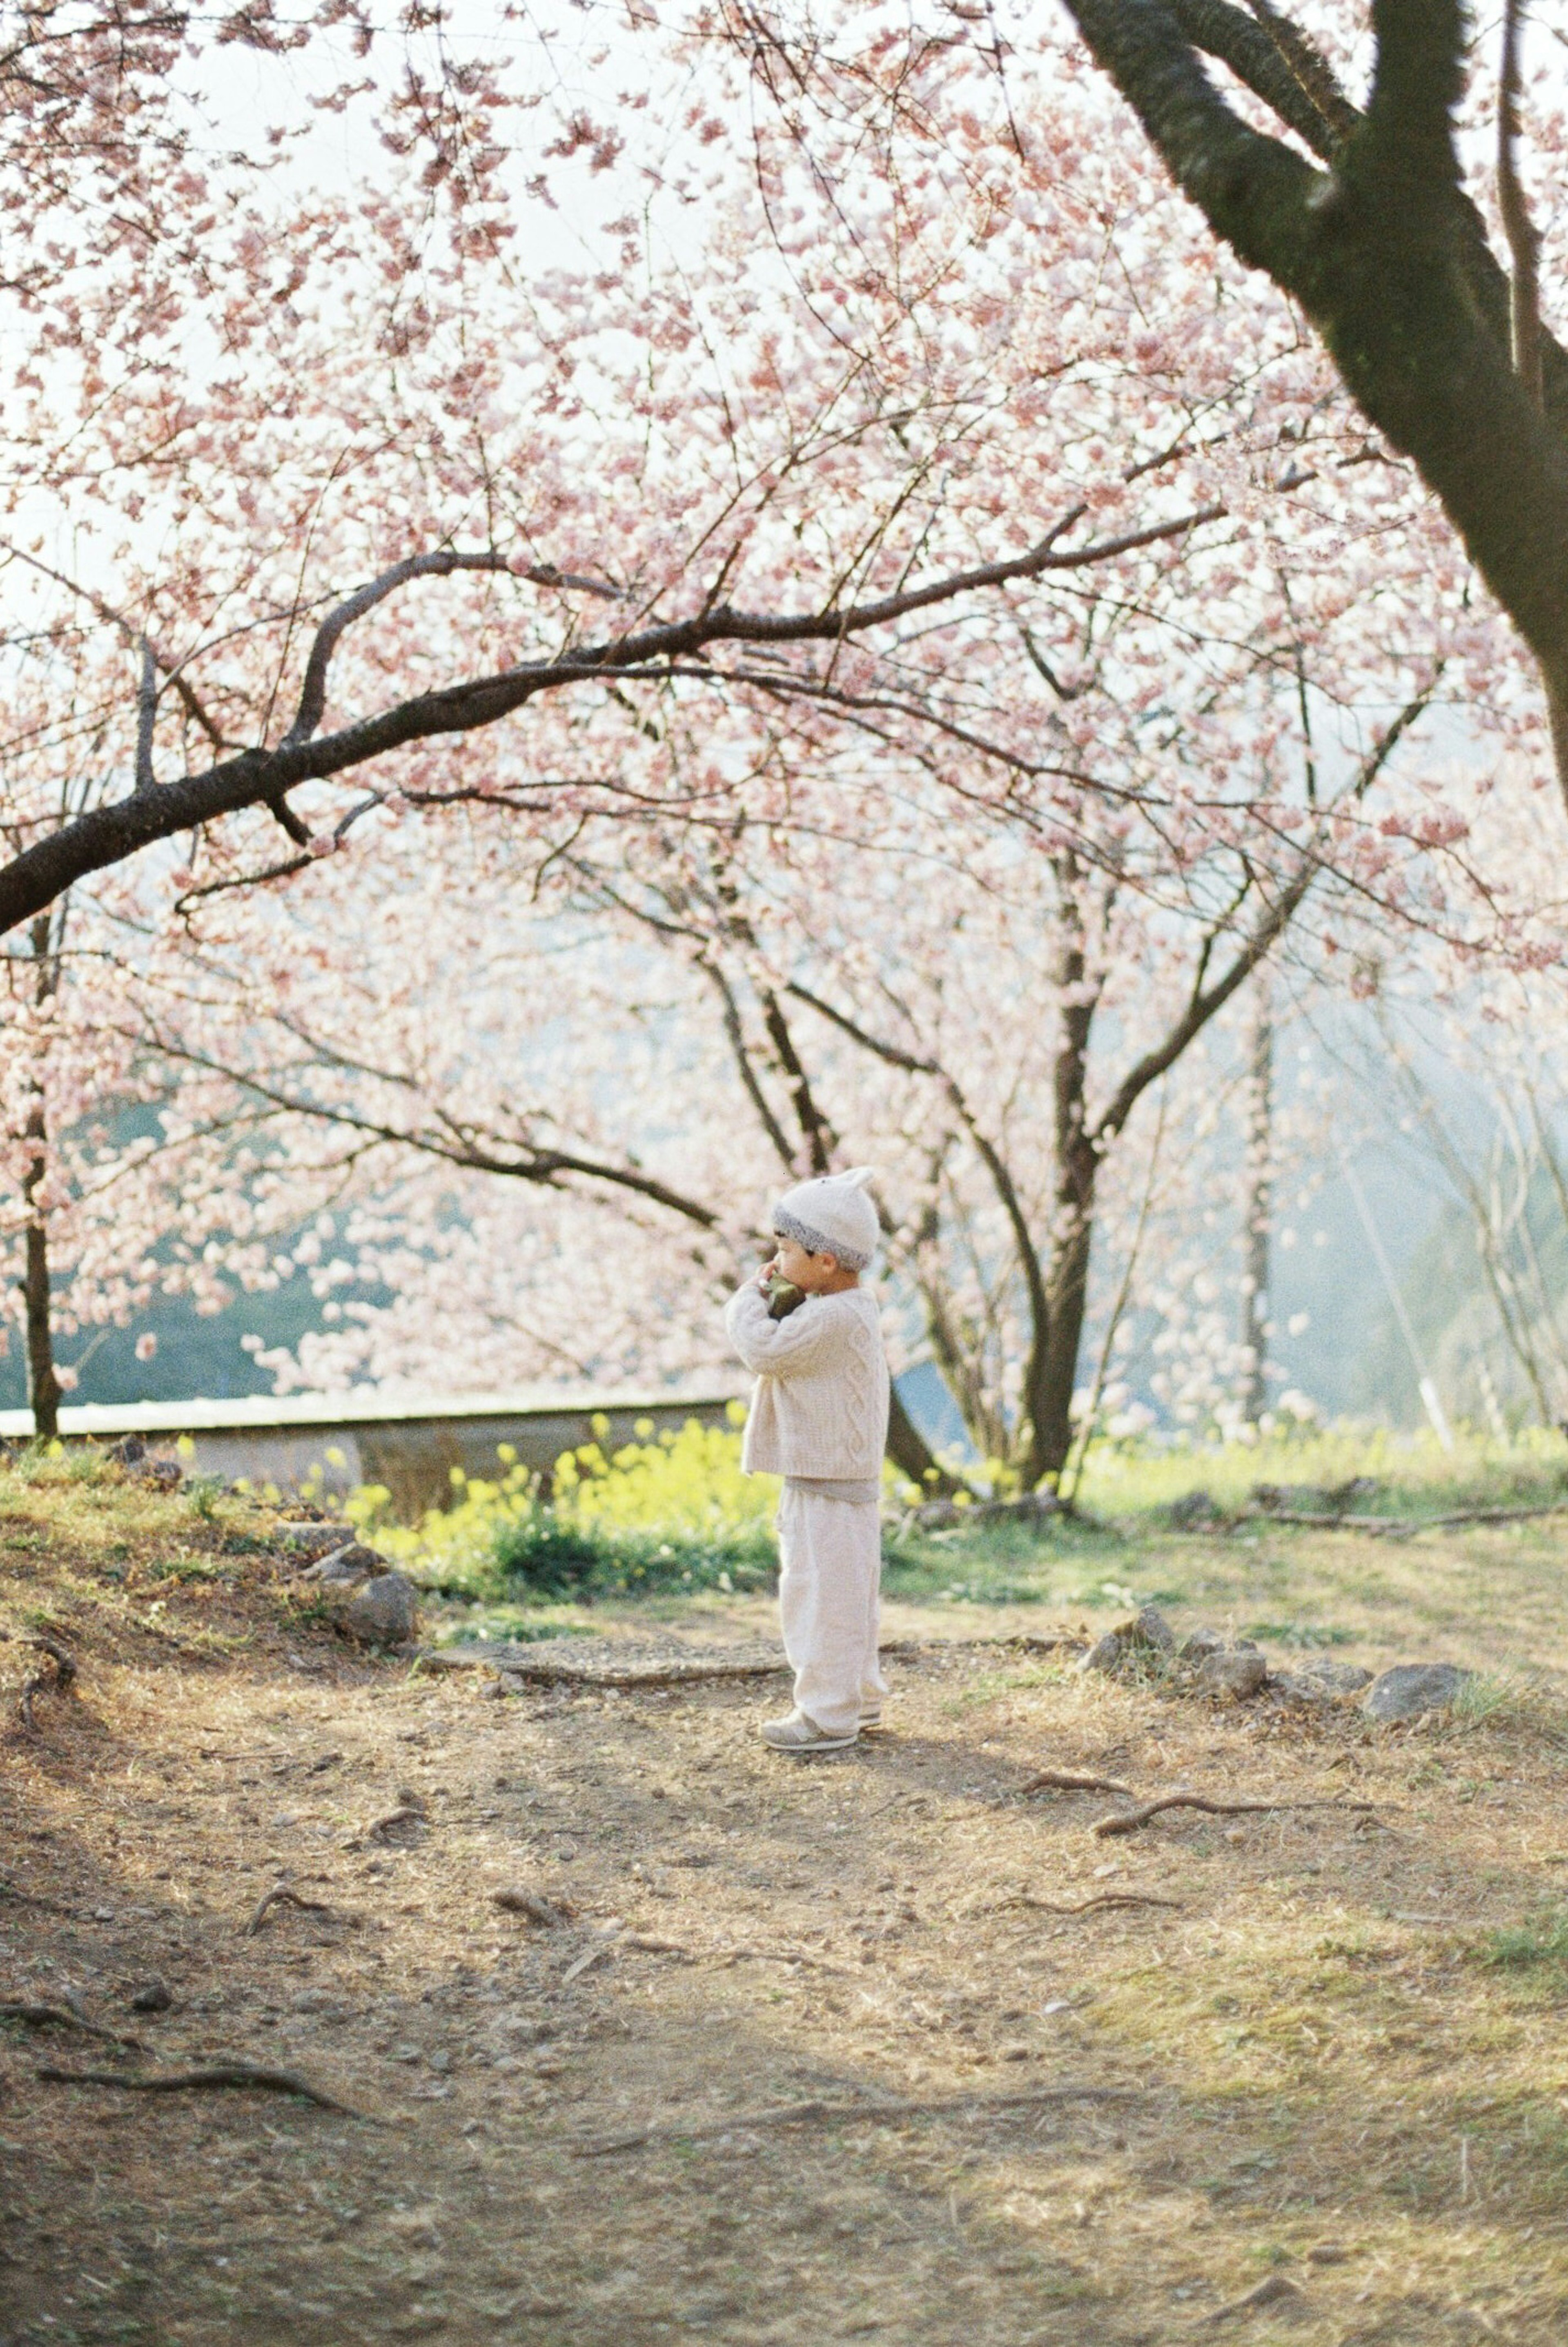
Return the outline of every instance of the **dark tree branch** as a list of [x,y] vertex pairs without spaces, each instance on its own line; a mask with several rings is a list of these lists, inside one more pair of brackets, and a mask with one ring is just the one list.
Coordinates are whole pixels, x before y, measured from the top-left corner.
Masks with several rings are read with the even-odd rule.
[[[21,852],[0,870],[0,934],[26,919],[87,875],[124,860],[152,844],[250,807],[271,805],[303,782],[327,779],[415,743],[495,725],[544,693],[614,676],[658,674],[708,644],[723,641],[784,644],[843,641],[970,594],[1096,563],[1187,533],[1220,512],[1218,507],[1070,548],[1057,543],[1083,508],[1073,507],[1030,551],[869,601],[797,614],[747,613],[721,605],[572,651],[415,696],[327,735],[301,733],[325,689],[325,670],[342,626],[311,654],[318,683],[307,687],[290,737],[272,749],[252,748],[196,774],[87,812]],[[508,569],[498,558],[453,556],[449,568]],[[400,566],[374,583],[375,601],[410,572]],[[333,617],[347,612],[343,626],[370,606],[352,598]],[[546,583],[581,586],[589,583],[550,571]]]
[[1248,0],[1253,13],[1267,33],[1296,82],[1327,128],[1332,146],[1337,146],[1356,128],[1361,118],[1358,109],[1347,97],[1324,54],[1313,40],[1269,0]]
[[[466,553],[444,549],[404,559],[354,592],[333,609],[317,630],[308,659],[296,715],[282,741],[285,746],[312,739],[324,714],[328,671],[335,648],[349,627],[404,585],[418,578],[448,576],[458,571],[508,574],[513,567],[508,559],[496,552]],[[610,594],[616,590],[594,586],[594,591]],[[551,573],[551,584],[560,576]]]
[[811,1082],[798,1052],[776,992],[770,987],[764,990],[762,999],[764,1025],[791,1094],[796,1118],[808,1155],[811,1174],[815,1177],[828,1174],[832,1166],[832,1151],[836,1139],[834,1129],[816,1102]]
[[1359,116],[1337,89],[1325,61],[1317,56],[1317,73],[1312,70],[1309,42],[1266,5],[1266,0],[1253,0],[1252,16],[1227,0],[1172,0],[1173,19],[1191,45],[1223,63],[1316,153],[1327,161]]
[[[1326,177],[1281,140],[1254,132],[1221,97],[1200,64],[1194,44],[1207,44],[1312,147],[1324,153],[1300,108],[1215,0],[1066,0],[1091,48],[1132,105],[1179,186],[1244,261],[1264,272],[1307,311],[1361,409],[1436,492],[1489,586],[1534,654],[1545,686],[1560,777],[1568,793],[1568,358],[1550,337],[1542,338],[1543,414],[1513,365],[1509,278],[1487,245],[1484,226],[1460,188],[1451,119],[1462,79],[1465,26],[1460,0],[1373,0],[1377,55],[1372,94],[1364,118],[1330,133]],[[1284,65],[1294,50],[1270,2],[1264,14]]]
[[1532,219],[1518,169],[1519,115],[1522,0],[1506,0],[1500,87],[1497,179],[1499,205],[1512,259],[1512,344],[1514,367],[1533,405],[1540,410],[1544,403],[1539,275],[1541,237]]
[[139,641],[140,668],[138,698],[138,713],[133,787],[138,794],[154,789],[153,746],[159,694],[158,665],[151,645],[144,635]]

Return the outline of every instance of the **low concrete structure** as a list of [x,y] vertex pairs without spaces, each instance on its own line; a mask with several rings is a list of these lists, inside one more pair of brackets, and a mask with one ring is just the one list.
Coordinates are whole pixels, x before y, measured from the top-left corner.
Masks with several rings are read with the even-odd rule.
[[[506,1443],[528,1467],[548,1471],[563,1452],[597,1440],[609,1450],[649,1434],[679,1430],[687,1420],[720,1425],[739,1391],[709,1386],[690,1389],[595,1389],[539,1388],[471,1396],[413,1395],[389,1400],[366,1389],[341,1394],[63,1408],[59,1418],[64,1440],[108,1443],[135,1434],[154,1455],[173,1457],[183,1437],[193,1448],[181,1455],[189,1471],[295,1493],[308,1483],[336,1498],[366,1482],[387,1487],[397,1516],[406,1522],[450,1499],[454,1468],[470,1476],[494,1477],[505,1471],[497,1452]],[[0,1412],[0,1436],[25,1442],[33,1431],[29,1411]],[[608,1421],[608,1432],[595,1434],[595,1420]]]

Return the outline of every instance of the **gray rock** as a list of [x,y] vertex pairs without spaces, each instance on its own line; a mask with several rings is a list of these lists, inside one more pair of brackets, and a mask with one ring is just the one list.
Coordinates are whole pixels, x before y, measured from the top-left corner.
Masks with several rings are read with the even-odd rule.
[[353,1540],[339,1545],[305,1570],[301,1578],[307,1581],[324,1583],[358,1582],[386,1572],[389,1562],[374,1550],[357,1541]]
[[374,1645],[404,1645],[414,1635],[417,1619],[417,1594],[415,1584],[402,1573],[382,1573],[352,1591],[342,1603],[338,1617],[343,1627],[352,1635]]
[[1450,1663],[1399,1665],[1380,1674],[1373,1682],[1362,1706],[1368,1718],[1384,1723],[1409,1720],[1428,1712],[1450,1709],[1473,1673]]
[[1364,1667],[1325,1659],[1309,1663],[1297,1671],[1276,1676],[1270,1683],[1287,1697],[1302,1703],[1330,1704],[1347,1700],[1372,1684],[1373,1674]]
[[1178,1649],[1178,1659],[1188,1663],[1201,1663],[1210,1656],[1225,1652],[1227,1643],[1222,1634],[1211,1627],[1201,1626],[1190,1634]]
[[1163,1614],[1154,1606],[1144,1606],[1137,1614],[1132,1625],[1132,1643],[1143,1645],[1167,1654],[1174,1653],[1176,1642],[1173,1631]]
[[1171,1503],[1165,1512],[1168,1523],[1174,1529],[1197,1529],[1224,1522],[1224,1512],[1207,1491],[1201,1488],[1182,1496]]
[[172,1992],[161,1978],[154,1976],[138,1987],[130,1999],[131,2010],[143,2014],[157,2014],[169,2011],[175,2003]]
[[1081,1659],[1078,1668],[1113,1676],[1135,1661],[1173,1655],[1175,1636],[1164,1616],[1151,1605],[1112,1625]]
[[1244,1646],[1207,1656],[1200,1669],[1201,1685],[1232,1700],[1243,1700],[1257,1693],[1265,1686],[1268,1676],[1266,1660],[1255,1647]]
[[292,1550],[306,1550],[316,1553],[343,1545],[347,1527],[340,1521],[297,1520],[284,1522],[278,1526],[276,1535],[283,1546]]

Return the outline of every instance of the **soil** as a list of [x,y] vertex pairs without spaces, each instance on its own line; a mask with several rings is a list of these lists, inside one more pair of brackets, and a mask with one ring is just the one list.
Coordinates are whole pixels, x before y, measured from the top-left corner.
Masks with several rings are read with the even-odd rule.
[[[1084,1677],[1063,1653],[985,1643],[1019,1620],[897,1606],[887,1732],[805,1764],[771,1756],[755,1737],[784,1682],[501,1693],[488,1670],[429,1675],[353,1651],[307,1607],[262,1526],[128,1489],[44,1493],[0,1490],[0,1999],[67,2015],[0,2022],[0,2342],[1037,2342],[1560,2341],[1568,2326],[1568,2103],[1553,1918],[1568,1844],[1557,1712],[1522,1703],[1462,1725],[1371,1732],[1352,1708],[1312,1714]],[[732,1652],[769,1635],[764,1604],[608,1616],[607,1653]],[[1284,1806],[1226,1819],[1174,1809],[1124,1840],[1095,1838],[1115,1794],[1021,1788],[1042,1768]],[[236,2061],[292,2075],[355,2116],[264,2086],[141,2090],[42,2075],[97,2070],[139,2078]],[[17,1710],[40,1628],[77,1658],[77,1680]],[[1523,1955],[1500,1965],[1497,1931],[1524,1927]],[[73,2013],[146,2050],[84,2034]],[[160,1983],[167,2010],[134,2009]]]

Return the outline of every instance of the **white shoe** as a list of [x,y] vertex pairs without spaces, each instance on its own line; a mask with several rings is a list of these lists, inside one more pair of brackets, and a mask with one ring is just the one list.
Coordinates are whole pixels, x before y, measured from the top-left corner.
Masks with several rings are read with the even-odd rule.
[[868,1709],[863,1708],[859,1716],[859,1730],[861,1734],[879,1732],[884,1725],[881,1706]]
[[856,1731],[839,1735],[830,1735],[822,1730],[807,1717],[794,1709],[785,1718],[765,1723],[761,1729],[762,1739],[774,1750],[799,1755],[844,1749],[855,1744]]

